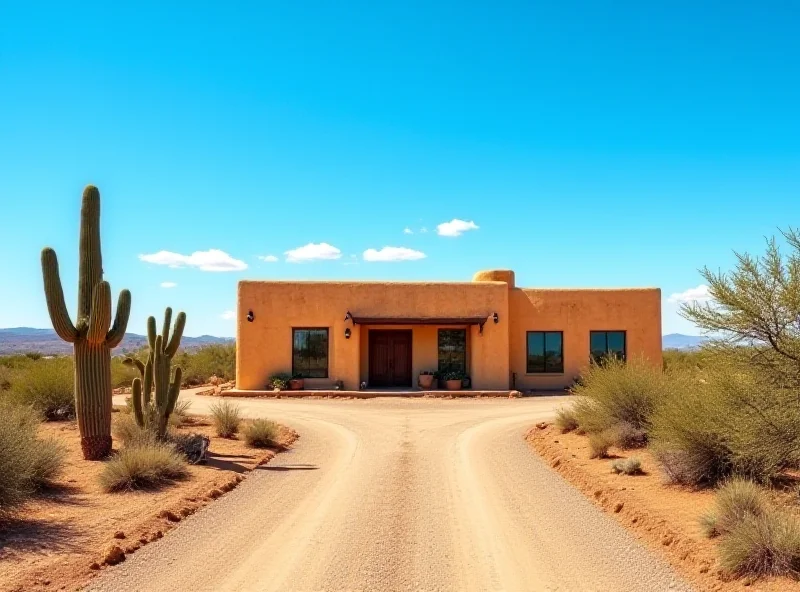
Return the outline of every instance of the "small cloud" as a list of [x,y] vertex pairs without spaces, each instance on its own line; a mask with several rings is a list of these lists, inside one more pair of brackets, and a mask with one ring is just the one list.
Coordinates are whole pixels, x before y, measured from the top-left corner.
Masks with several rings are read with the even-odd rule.
[[403,247],[394,247],[386,246],[380,250],[370,249],[363,252],[363,260],[371,262],[386,262],[421,260],[427,256],[423,252]]
[[278,262],[279,258],[273,255],[267,255],[265,256],[259,256],[258,259],[265,262],[271,263]]
[[712,299],[707,285],[699,285],[699,286],[685,290],[684,292],[674,293],[669,296],[668,302],[673,303],[689,303],[696,302],[701,303],[708,302]]
[[219,272],[241,271],[247,269],[247,264],[232,257],[223,251],[216,249],[210,249],[206,251],[197,251],[188,256],[163,250],[152,254],[140,254],[138,258],[144,262],[159,265],[165,265],[171,268],[193,267],[202,271]]
[[292,263],[299,263],[324,260],[335,260],[341,258],[341,252],[338,248],[326,243],[311,243],[285,252],[287,262]]
[[224,312],[220,315],[222,319],[227,320],[233,320],[237,317],[235,311],[229,310]]
[[452,237],[457,237],[467,231],[476,230],[480,227],[473,222],[475,221],[466,221],[458,219],[453,219],[452,221],[443,223],[437,225],[437,234],[441,236]]
[[414,233],[413,230],[408,227],[406,227],[405,229],[404,227],[403,233],[409,235]]
[[177,287],[177,283],[173,282],[162,282],[159,287],[170,289],[168,288],[173,288]]

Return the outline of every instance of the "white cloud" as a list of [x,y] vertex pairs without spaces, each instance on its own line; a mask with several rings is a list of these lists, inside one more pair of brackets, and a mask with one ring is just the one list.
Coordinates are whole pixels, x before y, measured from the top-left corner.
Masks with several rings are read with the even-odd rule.
[[668,302],[673,303],[709,302],[712,298],[709,292],[709,286],[700,284],[698,287],[688,289],[683,292],[675,293],[671,294],[668,299]]
[[165,288],[173,288],[177,287],[177,283],[173,282],[162,282],[160,285],[160,287]]
[[237,317],[235,311],[229,310],[224,312],[220,315],[222,319],[227,320],[233,320]]
[[160,265],[165,265],[172,268],[191,267],[196,268],[202,271],[218,272],[239,271],[247,269],[247,263],[232,257],[223,251],[216,249],[210,249],[206,251],[197,251],[188,256],[163,250],[152,254],[140,254],[139,259],[144,262]]
[[287,262],[292,263],[300,263],[312,261],[327,260],[335,260],[341,258],[341,252],[338,248],[326,243],[311,243],[285,252]]
[[278,262],[279,258],[273,255],[267,255],[265,256],[259,256],[258,259],[265,262],[271,263]]
[[458,237],[464,232],[471,230],[476,230],[480,227],[473,222],[475,221],[466,221],[458,219],[453,219],[452,221],[443,223],[437,225],[437,232],[440,236],[453,237]]
[[415,260],[419,260],[427,257],[423,252],[403,247],[396,247],[386,246],[379,250],[371,249],[364,251],[363,256],[364,261],[375,262],[410,261]]
[[403,233],[409,235],[414,233],[413,230],[408,227],[406,227],[405,229],[404,227]]

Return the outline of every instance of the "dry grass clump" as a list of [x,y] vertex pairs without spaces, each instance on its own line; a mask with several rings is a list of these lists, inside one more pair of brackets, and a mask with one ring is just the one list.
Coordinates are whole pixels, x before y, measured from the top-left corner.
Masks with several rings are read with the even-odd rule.
[[609,449],[614,445],[615,437],[611,431],[607,430],[599,433],[591,433],[588,438],[590,450],[590,458],[608,458],[609,454]]
[[273,421],[262,419],[256,419],[244,427],[243,433],[246,443],[250,446],[257,448],[277,447],[280,446],[278,439],[280,431],[278,424]]
[[795,517],[776,510],[772,510],[760,516],[748,515],[740,522],[721,540],[719,547],[721,567],[727,572],[736,576],[787,576],[797,578],[800,574],[800,525]]
[[124,448],[114,457],[107,461],[99,477],[100,484],[104,491],[109,492],[155,488],[176,480],[186,477],[188,473],[187,466],[183,456],[175,451],[174,447],[166,443],[156,442],[141,442]]
[[570,407],[561,407],[556,412],[555,422],[556,427],[560,429],[563,434],[578,429],[579,425],[575,411]]
[[643,472],[640,459],[636,457],[632,457],[627,459],[616,459],[611,462],[611,471],[616,474],[635,475],[643,474]]
[[8,391],[5,396],[12,402],[21,405],[31,406],[44,418],[50,420],[60,420],[72,418],[75,414],[74,397],[74,379],[72,361],[68,358],[29,360],[28,364],[22,364],[13,371],[8,379],[10,383]]
[[739,478],[732,478],[726,482],[718,489],[715,499],[715,508],[701,517],[701,524],[707,536],[712,537],[729,534],[734,527],[748,516],[756,517],[764,515],[769,509],[769,503],[763,490],[757,485],[751,481]]
[[241,411],[238,405],[228,400],[224,400],[211,406],[210,408],[216,432],[218,436],[226,438],[232,438],[238,433],[242,418]]
[[62,472],[65,453],[62,447],[54,440],[37,440],[37,432],[39,417],[33,409],[7,403],[0,403],[0,514],[7,513],[17,505],[23,502],[38,489],[50,484]]
[[[126,447],[134,446],[138,444],[151,443],[157,442],[158,438],[155,430],[147,427],[140,427],[132,413],[120,413],[115,415],[112,430],[113,436]],[[153,421],[149,425],[156,425]]]

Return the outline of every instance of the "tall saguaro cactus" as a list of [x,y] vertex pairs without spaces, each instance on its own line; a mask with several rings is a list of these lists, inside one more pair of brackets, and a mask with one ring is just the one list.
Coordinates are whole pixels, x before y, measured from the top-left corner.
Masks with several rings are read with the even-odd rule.
[[[167,307],[161,336],[156,334],[156,321],[154,317],[149,317],[147,323],[147,332],[150,351],[146,363],[127,357],[124,363],[137,365],[142,378],[135,378],[132,385],[132,403],[137,424],[141,427],[151,427],[151,421],[155,422],[154,428],[161,439],[165,436],[169,418],[173,411],[179,394],[182,377],[181,367],[175,369],[174,377],[171,382],[171,364],[180,344],[186,321],[186,313],[180,312],[177,317],[170,338],[170,324],[173,310]],[[155,396],[153,399],[153,389],[155,389]]]
[[110,286],[103,278],[100,232],[100,196],[97,188],[89,184],[84,190],[82,199],[79,246],[79,273],[77,322],[73,324],[65,303],[56,253],[51,247],[43,249],[41,257],[45,294],[49,313],[54,329],[60,338],[73,344],[76,410],[84,459],[97,461],[111,452],[111,418],[112,396],[110,366],[110,350],[119,345],[124,336],[129,318],[131,303],[130,291],[124,290],[120,293],[114,322],[111,326],[112,311]]

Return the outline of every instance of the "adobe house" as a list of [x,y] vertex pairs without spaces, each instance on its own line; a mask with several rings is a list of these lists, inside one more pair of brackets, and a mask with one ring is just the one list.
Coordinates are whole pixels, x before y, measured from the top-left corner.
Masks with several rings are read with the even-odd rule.
[[269,376],[282,372],[305,375],[306,388],[330,389],[336,381],[343,381],[345,390],[358,390],[362,382],[373,388],[416,389],[420,371],[460,371],[470,376],[473,390],[553,390],[569,386],[593,357],[611,353],[625,357],[641,357],[661,366],[661,296],[658,288],[614,289],[544,289],[515,287],[514,271],[496,270],[476,273],[471,282],[241,281],[238,286],[237,381],[238,390],[265,390]]

